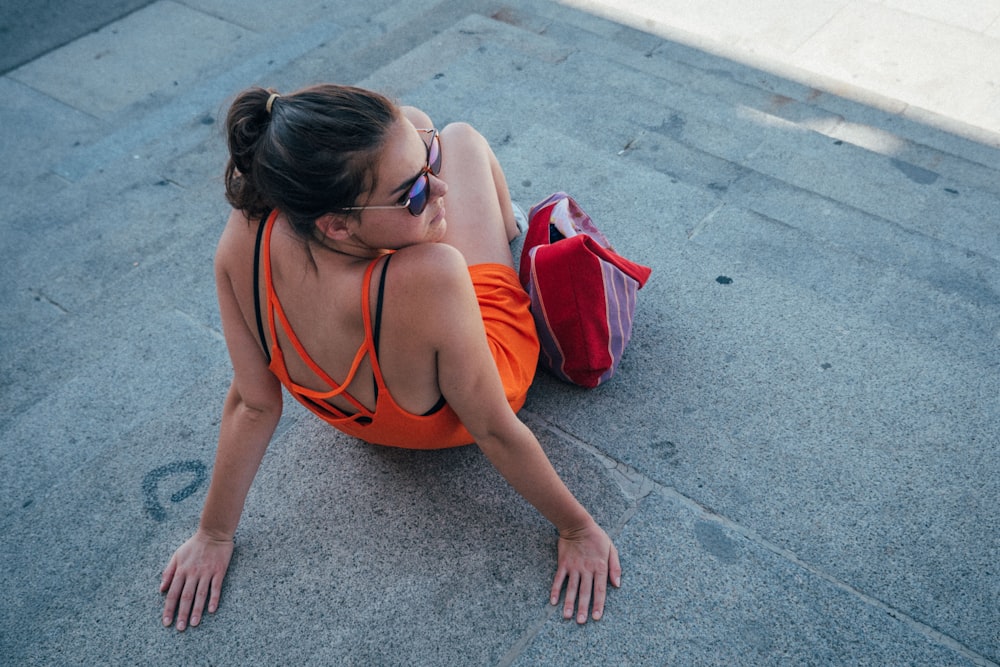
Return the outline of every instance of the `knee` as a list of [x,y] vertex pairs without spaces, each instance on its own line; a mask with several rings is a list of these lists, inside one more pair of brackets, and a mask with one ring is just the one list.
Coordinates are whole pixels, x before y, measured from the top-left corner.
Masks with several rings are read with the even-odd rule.
[[429,129],[434,127],[432,120],[427,113],[415,107],[409,106],[401,106],[400,111],[404,117],[408,119],[415,128],[422,129]]
[[444,127],[440,132],[443,144],[462,153],[480,153],[488,154],[490,150],[488,142],[473,126],[465,122],[453,122]]

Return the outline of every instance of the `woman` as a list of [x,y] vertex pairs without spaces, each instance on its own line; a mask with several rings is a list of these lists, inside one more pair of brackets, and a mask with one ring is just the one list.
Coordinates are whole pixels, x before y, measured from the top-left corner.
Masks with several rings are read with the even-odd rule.
[[235,374],[224,405],[215,465],[198,531],[175,552],[162,576],[164,626],[199,625],[205,606],[214,613],[233,549],[233,538],[247,493],[282,412],[281,384],[310,410],[343,432],[377,444],[416,448],[437,448],[476,443],[506,480],[559,529],[558,564],[549,599],[555,605],[565,582],[564,616],[580,623],[603,614],[607,581],[620,586],[621,567],[612,541],[562,483],[533,434],[516,418],[534,374],[539,347],[525,297],[514,272],[509,243],[518,233],[505,178],[487,141],[467,124],[452,124],[437,133],[427,115],[413,108],[398,107],[376,93],[349,87],[322,84],[284,97],[260,88],[248,89],[235,99],[227,119],[230,158],[226,173],[226,196],[234,208],[216,251],[216,278],[222,323]]

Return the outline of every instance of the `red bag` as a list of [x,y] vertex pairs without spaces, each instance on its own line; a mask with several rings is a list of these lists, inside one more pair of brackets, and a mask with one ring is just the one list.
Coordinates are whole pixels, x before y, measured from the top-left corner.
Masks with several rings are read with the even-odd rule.
[[560,379],[589,388],[596,387],[613,375],[630,340],[637,293],[651,275],[651,269],[628,260],[617,254],[586,213],[566,193],[558,192],[531,208],[519,269],[520,281],[531,298],[531,307],[541,343],[540,363]]

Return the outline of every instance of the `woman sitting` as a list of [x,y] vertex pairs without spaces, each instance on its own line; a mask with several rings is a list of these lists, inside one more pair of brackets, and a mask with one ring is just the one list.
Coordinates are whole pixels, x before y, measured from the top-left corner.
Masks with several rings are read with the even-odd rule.
[[235,375],[224,404],[215,466],[198,530],[173,555],[162,577],[163,623],[181,629],[199,623],[205,608],[214,613],[233,550],[233,538],[250,486],[282,412],[282,385],[301,403],[338,430],[374,444],[429,450],[476,443],[509,483],[559,529],[558,563],[549,598],[555,605],[565,582],[564,616],[582,623],[603,614],[608,580],[620,586],[621,569],[614,544],[561,481],[531,431],[517,418],[536,369],[538,343],[526,296],[516,277],[509,242],[519,233],[503,172],[485,139],[467,124],[451,124],[438,132],[423,111],[395,105],[379,94],[352,87],[321,84],[284,97],[257,87],[241,93],[226,118],[230,158],[226,171],[226,196],[234,208],[217,248],[216,278],[223,328]]

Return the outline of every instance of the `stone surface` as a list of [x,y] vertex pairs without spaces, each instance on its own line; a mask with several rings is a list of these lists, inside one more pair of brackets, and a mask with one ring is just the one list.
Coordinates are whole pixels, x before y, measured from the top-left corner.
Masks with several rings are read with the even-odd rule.
[[[1000,661],[999,468],[994,446],[1000,439],[1000,252],[996,231],[1000,154],[991,83],[1000,11],[981,4],[812,1],[793,14],[785,3],[761,2],[750,18],[739,3],[624,3],[464,0],[239,2],[162,0],[73,31],[77,39],[0,77],[0,147],[9,158],[0,189],[0,508],[1,655],[12,664],[346,664],[350,665],[805,664],[995,665]],[[505,168],[513,197],[526,209],[556,189],[572,193],[621,253],[654,269],[640,297],[633,338],[615,379],[589,392],[539,374],[522,414],[573,491],[616,538],[626,573],[601,622],[578,627],[547,604],[556,544],[552,527],[505,483],[475,447],[428,453],[378,449],[335,434],[290,400],[248,500],[220,611],[183,635],[160,627],[159,576],[173,550],[194,530],[205,496],[230,369],[215,304],[211,257],[227,212],[220,177],[226,156],[219,122],[233,93],[254,83],[289,90],[322,79],[372,86],[427,110],[439,125],[463,119],[482,129]]]

